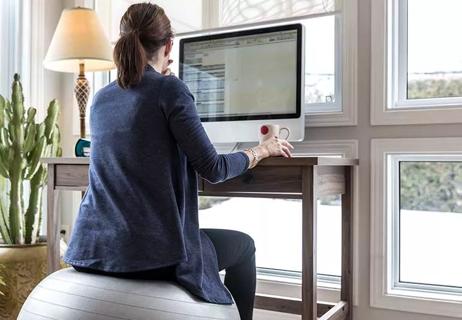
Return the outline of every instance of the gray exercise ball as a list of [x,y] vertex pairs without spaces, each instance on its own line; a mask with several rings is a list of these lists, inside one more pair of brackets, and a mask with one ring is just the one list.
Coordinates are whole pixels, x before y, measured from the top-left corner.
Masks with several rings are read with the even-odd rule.
[[70,268],[53,273],[39,283],[29,296],[23,306],[18,317],[19,320],[41,320],[45,319],[74,320],[80,319],[93,320],[124,319],[137,320],[172,320],[213,319],[240,320],[236,305],[222,305],[207,303],[197,299],[176,283],[161,281],[150,281],[125,279],[82,273]]

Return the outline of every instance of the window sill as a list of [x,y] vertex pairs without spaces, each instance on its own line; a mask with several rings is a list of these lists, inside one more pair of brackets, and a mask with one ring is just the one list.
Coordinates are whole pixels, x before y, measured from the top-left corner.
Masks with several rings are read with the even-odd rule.
[[356,109],[351,107],[350,110],[346,110],[341,112],[333,112],[311,113],[305,113],[305,127],[323,127],[346,126],[356,126],[357,122]]
[[433,124],[456,123],[462,123],[462,106],[455,105],[447,106],[436,106],[436,105],[425,107],[418,107],[401,106],[393,108],[383,109],[378,108],[377,104],[372,106],[371,119],[371,125],[395,125],[418,124]]
[[441,302],[445,302],[449,303],[456,302],[462,302],[462,295],[453,293],[438,292],[422,290],[415,290],[398,287],[390,290],[390,295],[401,297],[413,298],[414,299],[431,300]]
[[401,289],[392,289],[387,293],[383,293],[379,296],[371,295],[371,307],[380,308],[392,310],[425,314],[432,315],[452,317],[459,317],[462,313],[462,297],[451,294],[418,291]]
[[415,99],[409,100],[397,101],[391,105],[393,106],[387,108],[387,111],[402,110],[442,110],[462,108],[462,99],[459,97],[455,98],[451,98],[447,98]]

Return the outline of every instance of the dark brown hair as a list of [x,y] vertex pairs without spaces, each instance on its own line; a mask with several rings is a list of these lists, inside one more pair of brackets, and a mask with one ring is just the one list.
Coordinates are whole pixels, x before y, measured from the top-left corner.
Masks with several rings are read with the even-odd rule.
[[115,63],[117,67],[117,81],[120,87],[126,89],[139,83],[143,75],[145,66],[153,58],[157,51],[173,37],[173,33],[169,19],[162,8],[157,5],[149,3],[141,3],[131,5],[122,17],[120,24],[120,37],[115,46],[113,55]]

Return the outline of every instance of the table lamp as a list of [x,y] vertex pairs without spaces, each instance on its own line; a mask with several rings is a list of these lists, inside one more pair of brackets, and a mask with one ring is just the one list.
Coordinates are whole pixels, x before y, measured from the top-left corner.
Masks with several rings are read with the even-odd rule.
[[112,57],[112,47],[94,10],[86,8],[79,7],[65,10],[62,13],[44,61],[44,67],[54,71],[62,72],[79,73],[75,83],[74,93],[78,104],[80,116],[80,137],[84,139],[86,135],[85,128],[85,114],[90,91],[89,83],[85,76],[85,71],[99,71],[108,70],[114,68]]

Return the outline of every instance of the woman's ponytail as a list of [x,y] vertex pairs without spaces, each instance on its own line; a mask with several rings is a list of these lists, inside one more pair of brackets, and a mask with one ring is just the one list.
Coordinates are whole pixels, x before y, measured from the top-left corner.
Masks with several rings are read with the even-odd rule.
[[153,58],[157,52],[169,39],[173,37],[170,21],[161,7],[150,3],[142,3],[131,5],[127,10],[120,21],[120,37],[115,46],[113,55],[115,63],[117,67],[117,80],[118,84],[121,88],[126,89],[136,85],[141,81],[145,67]]
[[147,61],[145,50],[136,32],[131,32],[121,36],[121,37],[117,42],[114,49],[114,61],[117,67],[117,81],[119,86],[124,89],[128,89],[130,87],[139,83],[143,74]]

